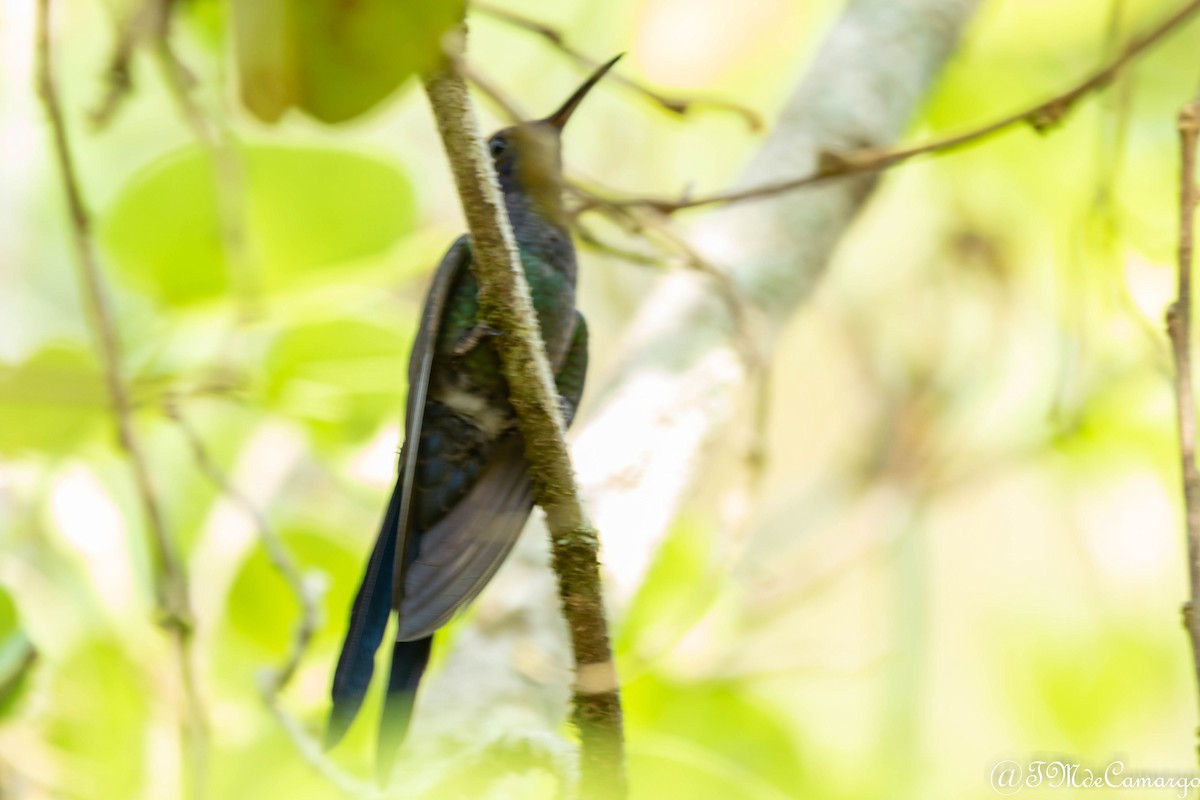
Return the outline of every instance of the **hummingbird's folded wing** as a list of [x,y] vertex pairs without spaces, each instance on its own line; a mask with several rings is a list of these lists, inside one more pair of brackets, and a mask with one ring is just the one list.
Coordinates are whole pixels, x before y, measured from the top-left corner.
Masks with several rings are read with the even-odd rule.
[[[446,623],[456,611],[475,598],[496,572],[513,547],[531,513],[533,502],[522,438],[515,430],[494,444],[489,459],[474,485],[446,516],[420,536],[417,553],[406,569],[404,591],[399,617],[398,641],[420,640]],[[564,401],[565,425],[570,426],[583,391],[587,365],[587,326],[579,314],[571,345],[555,380]]]
[[406,570],[397,641],[408,641],[428,636],[448,621],[458,609],[475,598],[494,574],[514,545],[532,510],[533,503],[521,437],[513,432],[494,444],[488,463],[473,486],[445,517],[421,535],[415,557]]
[[326,737],[326,746],[331,747],[341,738],[360,709],[372,676],[375,656],[384,635],[393,601],[397,544],[403,547],[409,533],[417,447],[408,445],[419,441],[433,353],[446,301],[455,278],[469,265],[469,249],[467,236],[458,239],[444,257],[436,272],[428,294],[409,362],[409,388],[405,419],[406,441],[399,458],[399,476],[362,582],[352,608],[348,629],[335,673],[331,692],[333,705]]

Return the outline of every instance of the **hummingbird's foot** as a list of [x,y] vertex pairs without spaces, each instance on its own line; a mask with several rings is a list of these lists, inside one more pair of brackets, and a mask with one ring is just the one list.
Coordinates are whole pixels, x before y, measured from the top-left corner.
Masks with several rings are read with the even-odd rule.
[[503,334],[501,332],[484,323],[478,323],[463,334],[456,343],[453,352],[454,356],[461,357],[470,353],[484,341]]

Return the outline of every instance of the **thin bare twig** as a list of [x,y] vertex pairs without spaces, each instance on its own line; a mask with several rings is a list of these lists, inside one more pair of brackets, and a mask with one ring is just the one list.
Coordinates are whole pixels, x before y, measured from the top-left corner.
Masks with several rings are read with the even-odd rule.
[[[752,396],[752,423],[750,440],[746,451],[747,491],[752,495],[757,491],[768,459],[767,426],[769,421],[770,367],[760,336],[756,335],[752,305],[728,272],[704,258],[699,252],[673,230],[666,216],[652,210],[635,212],[619,206],[609,206],[595,194],[573,184],[570,189],[585,201],[598,201],[609,217],[628,230],[645,235],[648,229],[653,231],[677,253],[684,266],[702,273],[712,281],[717,294],[728,311],[733,329],[732,342],[745,369]],[[577,215],[572,223],[578,232],[581,228]]]
[[[841,177],[884,170],[919,156],[945,153],[996,134],[1019,124],[1028,123],[1040,132],[1045,132],[1060,122],[1080,99],[1105,87],[1128,65],[1178,29],[1200,10],[1200,0],[1190,1],[1149,31],[1133,40],[1121,53],[1095,72],[1050,99],[973,129],[920,144],[889,150],[869,148],[847,153],[824,153],[815,171],[805,176],[748,188],[695,197],[666,198],[646,197],[602,198],[609,206],[651,208],[665,214],[703,206],[724,204],[768,198]],[[594,203],[581,208],[578,213],[587,212],[598,205]]]
[[619,688],[608,635],[598,560],[599,537],[584,514],[563,431],[562,414],[513,237],[490,160],[486,156],[462,75],[450,69],[425,77],[425,86],[450,162],[471,235],[474,272],[480,284],[480,319],[505,334],[497,339],[497,348],[523,439],[536,501],[545,510],[564,615],[567,621],[575,662],[573,717],[581,738],[581,790],[587,797],[619,798],[625,795],[624,740]]
[[[661,219],[655,222],[656,227],[681,255],[684,266],[702,272],[715,281],[718,293],[729,311],[734,327],[735,348],[747,372],[747,379],[752,395],[752,417],[749,443],[746,449],[747,489],[749,496],[757,492],[768,459],[767,428],[769,422],[771,374],[770,364],[752,330],[750,304],[740,289],[727,273],[704,259],[684,240],[673,232],[666,221]],[[663,259],[618,246],[600,238],[577,218],[572,226],[580,243],[595,251],[636,265],[658,267],[664,266]],[[617,214],[627,214],[628,210],[616,209]]]
[[113,316],[90,231],[91,223],[78,182],[63,115],[52,76],[49,25],[49,0],[39,0],[38,63],[38,89],[50,121],[56,157],[66,196],[84,304],[103,366],[106,387],[118,428],[119,442],[129,455],[139,493],[157,549],[159,585],[157,591],[168,626],[186,628],[191,624],[184,573],[173,543],[167,534],[163,515],[149,477],[149,471],[132,423],[132,411],[127,387],[121,375],[120,347]]
[[258,277],[249,256],[243,221],[244,174],[233,138],[224,125],[209,116],[193,96],[197,80],[177,54],[171,41],[172,23],[176,0],[145,0],[128,15],[124,24],[118,26],[116,44],[107,69],[108,89],[91,116],[93,125],[98,128],[107,125],[131,90],[130,66],[134,52],[143,47],[150,50],[185,123],[197,141],[208,153],[212,161],[218,218],[223,246],[231,268],[231,280],[237,291],[240,318],[243,322],[255,318],[258,311]]
[[228,369],[217,367],[199,375],[172,377],[157,381],[137,382],[130,386],[131,405],[135,410],[158,409],[167,397],[178,401],[200,398],[222,398],[230,402],[243,404],[247,401],[244,393],[250,382],[246,376]]
[[222,245],[231,271],[230,279],[237,292],[241,322],[258,317],[259,279],[250,256],[244,221],[245,178],[242,162],[232,135],[226,126],[206,113],[194,95],[196,80],[175,51],[171,39],[171,10],[175,0],[149,0],[161,7],[153,34],[153,52],[167,86],[186,124],[196,140],[208,153],[212,163],[214,191]]
[[585,225],[577,222],[574,227],[576,237],[580,244],[593,251],[634,265],[657,268],[667,268],[666,259],[614,244],[605,240]]
[[1190,598],[1184,606],[1184,621],[1190,638],[1197,681],[1200,686],[1200,474],[1195,459],[1196,427],[1191,351],[1192,278],[1195,216],[1200,194],[1196,170],[1197,141],[1200,136],[1200,95],[1183,107],[1177,120],[1181,146],[1180,199],[1177,296],[1167,312],[1167,327],[1176,365],[1174,388],[1178,419],[1178,432],[1181,456],[1189,573]]
[[[610,80],[637,92],[669,112],[684,117],[695,109],[705,107],[734,114],[744,120],[751,131],[758,133],[764,129],[762,117],[754,110],[733,101],[708,97],[670,97],[654,90],[630,78],[615,73]],[[543,39],[578,65],[590,71],[598,67],[602,61],[592,58],[568,43],[561,31],[545,23],[488,3],[473,2],[471,8],[508,25],[527,31]]]
[[[211,156],[222,244],[233,270],[232,281],[238,289],[242,320],[255,316],[257,285],[246,249],[243,205],[244,183],[241,163],[229,133],[220,123],[209,118],[194,96],[195,79],[175,52],[171,40],[171,12],[174,0],[149,0],[159,8],[153,31],[153,51],[160,70],[186,124],[197,141]],[[261,543],[272,565],[284,580],[300,608],[300,615],[289,651],[281,665],[265,674],[262,686],[265,702],[277,717],[287,714],[278,704],[278,696],[292,679],[318,625],[318,599],[305,583],[298,567],[265,516],[229,479],[212,458],[198,433],[181,414],[174,396],[168,396],[162,405],[167,416],[175,422],[186,439],[198,467],[216,487],[239,506],[253,521]],[[320,750],[297,744],[297,749],[303,755]],[[317,763],[318,770],[323,770],[325,765]]]
[[[569,184],[568,189],[586,205],[591,204],[605,211],[607,216],[630,233],[644,235],[653,232],[673,251],[683,265],[708,277],[729,313],[734,332],[735,347],[748,371],[756,372],[762,359],[753,330],[751,306],[728,272],[704,258],[682,237],[672,230],[664,215],[653,213],[637,213],[618,204],[613,205],[592,191],[576,184]],[[578,231],[578,216],[572,221]]]
[[[726,271],[704,258],[672,229],[663,214],[640,212],[614,204],[576,182],[568,182],[567,190],[581,200],[581,208],[595,207],[602,210],[617,224],[629,232],[649,240],[648,231],[656,232],[683,266],[707,275],[727,309],[733,326],[735,347],[749,375],[756,394],[754,401],[755,422],[746,461],[752,476],[761,474],[766,460],[765,428],[768,411],[769,374],[753,331],[750,305],[738,286]],[[447,53],[452,69],[479,88],[513,123],[529,118],[509,96],[472,68],[460,54]],[[572,227],[582,242],[596,250],[635,264],[659,266],[662,261],[602,241],[580,223],[579,212],[568,214]]]
[[299,606],[300,614],[288,653],[278,668],[272,671],[265,683],[271,694],[279,694],[291,680],[319,624],[318,596],[305,581],[300,569],[285,545],[266,517],[244,493],[236,487],[212,456],[198,432],[183,415],[175,401],[171,399],[164,403],[163,411],[176,425],[187,443],[197,467],[219,491],[240,507],[253,523],[262,546],[273,567],[284,580]]
[[641,218],[641,223],[654,231],[679,253],[687,266],[707,276],[716,286],[718,294],[722,297],[730,313],[734,329],[736,345],[746,366],[753,372],[764,358],[756,346],[756,338],[753,334],[750,305],[738,286],[727,271],[705,258],[681,236],[671,229],[665,218]]
[[164,515],[150,477],[150,469],[133,421],[133,408],[122,372],[120,346],[114,318],[91,232],[91,221],[76,172],[66,124],[53,75],[50,29],[50,0],[39,0],[37,7],[36,53],[37,67],[37,89],[49,121],[57,164],[66,200],[84,309],[97,347],[120,444],[127,455],[151,537],[154,560],[155,596],[161,624],[172,638],[176,651],[185,706],[182,723],[190,790],[195,798],[202,797],[207,746],[206,724],[194,674],[192,646],[193,619],[185,570],[166,527]]
[[163,406],[164,413],[177,425],[187,444],[198,468],[219,491],[240,507],[253,523],[259,539],[272,566],[284,580],[299,606],[300,614],[288,652],[279,666],[264,672],[260,685],[263,703],[292,742],[298,754],[332,785],[349,797],[376,797],[380,791],[371,784],[358,780],[341,769],[328,758],[316,740],[281,704],[280,695],[292,679],[320,623],[319,594],[304,579],[299,567],[283,542],[266,517],[217,464],[198,432],[183,415],[174,397],[168,397]]
[[479,89],[500,111],[506,119],[514,124],[531,118],[515,103],[511,97],[497,87],[489,78],[473,68],[463,57],[451,57],[451,65],[456,71]]
[[284,580],[297,602],[300,612],[289,650],[278,667],[264,672],[260,685],[263,703],[293,744],[298,753],[314,770],[345,795],[357,798],[371,798],[380,796],[380,790],[368,782],[360,781],[334,764],[325,754],[317,741],[281,704],[280,695],[292,679],[320,623],[319,594],[305,581],[298,565],[266,517],[217,464],[198,432],[183,415],[174,397],[169,397],[163,403],[163,411],[177,426],[184,438],[198,468],[220,492],[241,508],[254,524],[258,537],[271,564]]
[[263,698],[268,709],[291,740],[303,759],[315,768],[317,772],[344,795],[354,798],[380,798],[385,795],[380,789],[371,783],[362,781],[347,773],[326,757],[317,740],[306,731],[297,720],[285,711],[278,702],[278,695],[264,689]]
[[[733,325],[735,346],[749,373],[758,374],[761,360],[752,327],[749,303],[727,272],[705,259],[681,237],[672,230],[663,215],[634,210],[610,203],[595,192],[574,181],[568,181],[566,189],[580,200],[580,208],[594,207],[603,210],[613,221],[631,234],[640,235],[649,240],[648,231],[656,232],[682,265],[708,276],[728,311]],[[509,96],[472,68],[465,58],[451,51],[447,56],[452,69],[483,92],[513,122],[530,119]],[[573,229],[585,243],[596,249],[607,249],[610,254],[628,261],[645,265],[660,263],[649,257],[642,258],[627,250],[613,249],[579,226],[579,212],[568,214]]]
[[771,410],[772,364],[770,358],[764,356],[759,358],[751,375],[753,386],[753,405],[750,438],[746,456],[749,490],[751,494],[757,494],[765,476],[769,453],[768,441]]
[[153,18],[158,13],[161,0],[146,0],[142,4],[132,9],[122,22],[118,22],[114,46],[105,71],[105,89],[100,99],[89,114],[89,119],[93,127],[98,130],[108,126],[133,88],[131,70],[133,56],[142,41],[156,25]]

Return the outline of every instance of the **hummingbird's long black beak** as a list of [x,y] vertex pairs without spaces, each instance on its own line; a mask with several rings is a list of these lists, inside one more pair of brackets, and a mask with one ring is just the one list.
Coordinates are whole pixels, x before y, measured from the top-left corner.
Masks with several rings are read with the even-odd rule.
[[582,101],[589,92],[625,53],[621,53],[597,69],[573,94],[557,111],[542,121],[561,131]]

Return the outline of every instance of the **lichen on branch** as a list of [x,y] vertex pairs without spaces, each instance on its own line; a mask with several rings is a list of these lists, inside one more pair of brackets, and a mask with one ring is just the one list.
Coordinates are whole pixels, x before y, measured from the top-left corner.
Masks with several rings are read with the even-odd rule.
[[582,796],[612,798],[625,794],[622,715],[603,605],[598,555],[598,537],[584,513],[564,436],[564,426],[558,396],[502,197],[471,108],[464,78],[451,68],[425,77],[425,86],[450,163],[471,236],[472,269],[478,281],[481,321],[504,334],[495,341],[526,449],[535,500],[545,510],[564,615],[567,621],[575,660],[573,718],[581,734],[580,787]]

